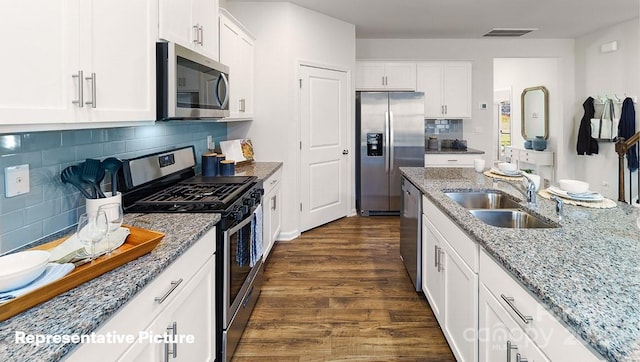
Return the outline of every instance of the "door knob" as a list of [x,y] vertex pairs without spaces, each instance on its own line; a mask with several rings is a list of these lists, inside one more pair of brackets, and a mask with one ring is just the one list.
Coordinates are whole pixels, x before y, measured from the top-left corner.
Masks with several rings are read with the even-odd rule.
[[344,155],[346,155],[350,152],[349,151],[345,149],[345,150],[342,151],[343,156]]

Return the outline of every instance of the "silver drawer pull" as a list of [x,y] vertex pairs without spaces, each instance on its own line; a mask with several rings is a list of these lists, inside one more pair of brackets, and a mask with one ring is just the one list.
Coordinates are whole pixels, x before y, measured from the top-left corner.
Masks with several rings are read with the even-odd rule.
[[512,343],[509,339],[507,342],[507,347],[506,354],[507,362],[511,362],[511,350],[513,349],[517,350],[517,345],[512,344]]
[[533,321],[533,317],[529,316],[526,316],[519,311],[513,303],[514,299],[513,297],[508,297],[503,294],[501,294],[501,298],[505,301],[525,324],[527,324],[531,321]]
[[83,86],[83,79],[84,79],[82,70],[79,70],[77,75],[72,75],[72,77],[75,81],[76,77],[78,80],[78,99],[72,101],[72,104],[76,104],[80,108],[84,107]]
[[177,356],[177,344],[176,340],[177,330],[177,322],[174,321],[171,326],[170,326],[166,328],[168,333],[171,332],[173,338],[171,339],[175,342],[173,342],[173,349],[169,349],[169,343],[165,342],[164,346],[165,352],[165,362],[168,362],[170,356],[174,358],[174,360]]
[[180,278],[179,280],[171,282],[171,286],[169,290],[161,297],[155,297],[154,300],[160,304],[162,304],[175,289],[183,282],[183,278]]
[[446,161],[450,162],[456,162],[459,160],[455,159],[450,159]]
[[527,358],[521,357],[520,353],[516,353],[516,362],[528,362]]

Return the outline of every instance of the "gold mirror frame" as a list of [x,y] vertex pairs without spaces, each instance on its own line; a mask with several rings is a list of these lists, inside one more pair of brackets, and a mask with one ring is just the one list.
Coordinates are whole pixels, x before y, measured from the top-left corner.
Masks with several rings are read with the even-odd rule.
[[[542,136],[546,139],[548,139],[549,133],[549,103],[548,90],[543,86],[537,86],[524,89],[521,95],[521,132],[522,136],[525,140],[529,140],[535,138],[535,136]],[[533,93],[538,91],[542,92],[543,99],[541,103],[544,109],[537,111],[530,109],[536,105],[530,103],[528,107],[525,101],[529,92],[530,97],[536,94]],[[527,128],[526,125],[535,122],[535,120],[540,118],[541,113],[543,118],[541,121],[544,128],[543,135],[535,134],[528,136],[526,132]]]

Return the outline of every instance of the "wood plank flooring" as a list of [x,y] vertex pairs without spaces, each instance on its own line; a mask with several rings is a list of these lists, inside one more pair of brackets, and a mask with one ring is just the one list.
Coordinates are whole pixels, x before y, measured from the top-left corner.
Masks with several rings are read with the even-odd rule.
[[399,217],[351,217],[341,219],[304,233],[299,239],[277,243],[265,267],[265,280],[260,297],[234,355],[234,362],[258,361],[455,361],[452,354],[424,296],[415,292],[399,255]]

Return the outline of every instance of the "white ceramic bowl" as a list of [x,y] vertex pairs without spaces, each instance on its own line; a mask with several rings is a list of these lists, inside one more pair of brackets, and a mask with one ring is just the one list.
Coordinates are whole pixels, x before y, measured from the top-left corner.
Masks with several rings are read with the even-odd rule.
[[565,190],[563,191],[574,193],[583,193],[589,191],[589,184],[586,182],[576,180],[566,179],[559,179],[558,182],[560,189]]
[[513,173],[517,171],[517,165],[512,163],[503,162],[498,164],[498,169],[501,171],[509,173]]
[[29,283],[38,277],[45,270],[50,258],[50,253],[46,251],[37,250],[19,252],[0,257],[0,292],[16,289]]

